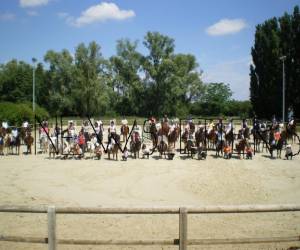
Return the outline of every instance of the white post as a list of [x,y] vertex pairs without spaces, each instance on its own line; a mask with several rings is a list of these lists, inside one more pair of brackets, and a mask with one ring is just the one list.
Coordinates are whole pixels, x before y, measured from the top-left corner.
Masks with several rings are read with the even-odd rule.
[[187,250],[187,210],[185,207],[181,207],[179,210],[179,250]]
[[56,219],[55,206],[49,206],[48,209],[48,245],[48,250],[56,250],[57,248],[56,249],[57,244],[56,239]]

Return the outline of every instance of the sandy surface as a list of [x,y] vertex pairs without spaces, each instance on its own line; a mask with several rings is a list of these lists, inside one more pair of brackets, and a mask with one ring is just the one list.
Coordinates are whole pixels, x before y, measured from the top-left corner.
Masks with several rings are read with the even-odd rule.
[[[176,206],[262,204],[300,204],[300,156],[295,157],[292,161],[270,158],[266,153],[257,155],[251,160],[242,160],[236,159],[226,160],[210,156],[205,160],[190,159],[178,154],[173,161],[158,158],[156,153],[149,159],[130,159],[126,162],[107,160],[106,154],[102,160],[50,160],[47,155],[25,155],[0,157],[0,205],[46,205],[67,206]],[[178,215],[57,215],[58,238],[93,239],[178,239]],[[250,237],[291,236],[300,235],[300,213],[291,213],[224,215],[188,215],[188,237],[192,239]],[[46,215],[16,214],[0,214],[0,234],[47,237]],[[300,246],[300,242],[279,244],[212,246],[190,246],[189,249],[285,249],[290,246]],[[178,247],[125,247],[59,246],[59,249],[178,249]],[[0,242],[0,249],[47,249],[47,245]]]

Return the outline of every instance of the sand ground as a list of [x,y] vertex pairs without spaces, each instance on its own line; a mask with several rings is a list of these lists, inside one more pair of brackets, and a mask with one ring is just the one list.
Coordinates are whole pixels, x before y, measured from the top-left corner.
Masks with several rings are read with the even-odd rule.
[[[260,204],[300,204],[300,156],[296,156],[293,160],[271,159],[267,153],[258,154],[251,160],[240,160],[236,158],[229,160],[213,157],[212,151],[206,160],[191,159],[178,154],[173,161],[158,158],[157,152],[149,159],[133,159],[129,158],[127,162],[107,160],[106,154],[101,160],[72,160],[48,159],[48,155],[25,155],[0,157],[0,204],[13,205],[99,206],[115,207],[122,206],[182,206]],[[93,239],[178,239],[178,215],[57,215],[58,238]],[[222,215],[188,215],[188,237],[192,239],[250,237],[290,236],[300,235],[300,212],[293,213]],[[47,215],[6,213],[0,213],[0,234],[47,237]],[[291,246],[300,246],[300,242],[279,244],[210,246],[190,246],[189,249],[285,249]],[[65,246],[61,245],[59,249],[176,249],[179,247],[120,247]],[[47,245],[0,242],[0,249],[47,249]]]

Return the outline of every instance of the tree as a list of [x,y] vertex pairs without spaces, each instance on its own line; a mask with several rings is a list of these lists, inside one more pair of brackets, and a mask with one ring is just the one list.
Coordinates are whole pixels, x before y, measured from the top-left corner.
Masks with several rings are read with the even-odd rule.
[[254,46],[251,51],[253,63],[250,67],[250,97],[255,113],[260,117],[269,118],[274,114],[281,117],[282,113],[282,63],[279,59],[282,55],[286,56],[285,66],[286,84],[286,107],[293,107],[299,117],[299,109],[296,108],[300,106],[299,90],[300,70],[300,44],[300,23],[299,6],[294,7],[294,14],[290,15],[286,13],[280,18],[273,18],[266,21],[262,24],[257,25],[256,29]]

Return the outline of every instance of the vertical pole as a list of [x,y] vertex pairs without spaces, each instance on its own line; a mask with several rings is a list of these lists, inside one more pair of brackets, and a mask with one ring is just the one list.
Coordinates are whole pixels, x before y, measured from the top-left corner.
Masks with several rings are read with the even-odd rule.
[[187,210],[185,207],[181,207],[179,210],[179,250],[187,250]]
[[36,156],[36,145],[37,141],[36,130],[36,115],[34,115],[34,151]]
[[283,58],[283,96],[282,101],[283,99],[283,103],[282,106],[283,104],[282,117],[282,121],[284,125],[285,121],[285,61]]
[[57,249],[56,236],[56,219],[55,206],[49,206],[48,209],[48,250],[55,250]]
[[35,115],[35,66],[33,66],[33,111]]

